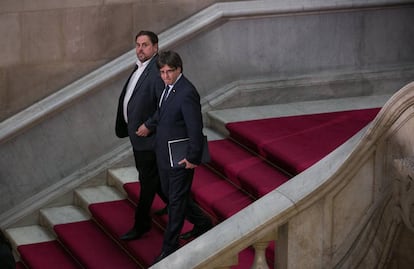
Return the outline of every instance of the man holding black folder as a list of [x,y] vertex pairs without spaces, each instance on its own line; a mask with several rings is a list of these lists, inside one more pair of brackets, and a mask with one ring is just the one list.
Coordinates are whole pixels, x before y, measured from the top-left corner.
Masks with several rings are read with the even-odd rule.
[[[186,217],[194,226],[193,230],[186,234],[181,235],[181,238],[187,239],[200,235],[212,227],[211,219],[191,200],[191,188],[195,167],[201,163],[204,143],[204,137],[202,132],[203,126],[200,101],[200,97],[195,87],[183,74],[182,60],[176,52],[170,51],[160,52],[157,62],[161,77],[166,86],[161,96],[158,110],[155,117],[157,123],[156,126],[146,126],[151,130],[156,130],[156,153],[162,189],[168,199],[168,207],[169,219],[167,228],[165,232],[161,254],[155,259],[156,263],[178,249],[180,233]],[[173,151],[174,143],[186,142],[185,158],[174,156],[177,152]],[[174,161],[175,157],[179,159]]]

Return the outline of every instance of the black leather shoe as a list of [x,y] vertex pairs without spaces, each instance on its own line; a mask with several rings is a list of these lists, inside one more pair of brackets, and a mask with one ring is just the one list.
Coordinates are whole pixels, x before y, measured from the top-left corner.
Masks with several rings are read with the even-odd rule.
[[162,260],[163,259],[169,255],[164,252],[161,252],[161,254],[155,258],[153,264],[155,264]]
[[165,207],[161,209],[154,212],[155,215],[160,216],[168,214],[168,206],[165,206]]
[[184,240],[188,240],[192,238],[195,238],[201,235],[207,231],[212,228],[212,225],[211,225],[200,228],[196,228],[196,227],[191,230],[191,231],[184,233],[180,235],[180,239]]
[[138,239],[141,237],[150,230],[150,228],[137,230],[134,228],[132,229],[120,237],[121,240],[128,241]]

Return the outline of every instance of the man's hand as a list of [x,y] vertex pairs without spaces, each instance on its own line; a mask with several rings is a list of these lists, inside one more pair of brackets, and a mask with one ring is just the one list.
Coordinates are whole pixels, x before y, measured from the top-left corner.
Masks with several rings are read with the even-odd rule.
[[144,137],[148,136],[151,132],[145,125],[146,124],[141,124],[136,132],[137,135],[143,137]]
[[188,169],[193,169],[197,167],[197,165],[193,164],[186,160],[186,158],[185,158],[179,162],[177,163],[180,165],[185,164],[185,168]]

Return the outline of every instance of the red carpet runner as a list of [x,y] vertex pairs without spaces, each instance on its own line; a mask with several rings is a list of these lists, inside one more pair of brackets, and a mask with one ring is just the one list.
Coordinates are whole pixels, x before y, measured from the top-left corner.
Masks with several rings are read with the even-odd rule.
[[[273,190],[294,176],[317,162],[343,143],[373,120],[380,109],[368,109],[246,121],[226,124],[231,138],[208,142],[212,162],[197,168],[192,190],[195,201],[210,215],[214,223],[219,223],[230,217],[259,198]],[[141,239],[130,242],[119,242],[118,237],[128,229],[133,219],[134,207],[138,200],[139,190],[139,183],[124,184],[129,199],[93,204],[89,208],[93,220],[58,225],[53,228],[60,240],[20,246],[18,250],[25,265],[18,263],[18,268],[42,269],[61,268],[87,268],[91,269],[114,268],[148,268],[161,248],[163,232],[167,221],[167,216],[153,217],[153,229]],[[233,268],[250,268],[254,258],[254,251],[250,247],[239,254],[239,264]],[[267,250],[268,263],[273,269],[275,244],[271,243]],[[154,211],[164,206],[158,196],[153,206]],[[185,232],[192,228],[190,224],[186,223],[184,228]]]

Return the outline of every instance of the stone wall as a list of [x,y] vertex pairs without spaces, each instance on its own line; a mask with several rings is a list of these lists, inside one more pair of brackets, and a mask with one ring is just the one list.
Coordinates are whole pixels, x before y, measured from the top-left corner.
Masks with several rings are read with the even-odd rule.
[[53,1],[43,0],[1,0],[0,6],[0,121],[5,119],[65,86],[75,80],[133,48],[134,44],[134,34],[141,29],[148,29],[159,33],[169,27],[217,1],[213,0],[150,0],[82,0]]
[[[391,94],[401,87],[408,79],[412,80],[414,58],[413,43],[414,7],[403,2],[391,7],[367,0],[355,7],[346,0],[339,3],[329,3],[324,0],[284,1],[248,1],[217,4],[160,33],[160,47],[178,50],[183,58],[185,75],[190,78],[200,92],[204,106],[210,109],[229,106],[242,106],[268,104],[262,100],[279,103],[343,97]],[[0,213],[0,224],[6,224],[18,219],[85,182],[97,173],[104,171],[130,150],[128,139],[117,139],[114,134],[114,119],[119,92],[136,58],[133,49],[51,96],[18,114],[0,123]],[[239,90],[222,91],[229,84],[238,85]],[[242,103],[233,102],[242,99],[246,101]]]
[[[414,61],[414,20],[414,5],[409,5],[391,7],[339,9],[332,11],[325,11],[321,6],[319,11],[306,13],[300,12],[285,14],[275,13],[266,17],[256,17],[245,19],[230,20],[224,24],[194,36],[191,41],[176,47],[183,59],[184,71],[197,87],[202,96],[210,95],[212,89],[220,89],[221,98],[225,104],[215,104],[214,108],[222,108],[293,102],[304,100],[345,97],[365,95],[391,94],[413,80],[412,72]],[[232,89],[220,87],[236,82],[254,80],[251,84],[258,84],[255,88],[250,85],[231,94]],[[260,83],[263,78],[269,83],[269,78],[274,78],[271,84]],[[388,82],[397,78],[402,78],[396,83]]]

